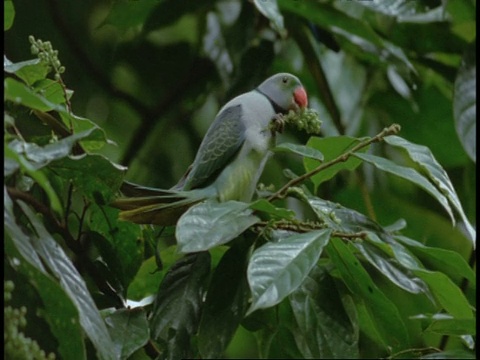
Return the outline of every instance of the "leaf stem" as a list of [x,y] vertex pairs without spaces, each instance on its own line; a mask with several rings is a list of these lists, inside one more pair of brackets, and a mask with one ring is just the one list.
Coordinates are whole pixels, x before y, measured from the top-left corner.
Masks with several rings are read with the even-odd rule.
[[298,184],[318,173],[323,170],[336,164],[347,161],[352,154],[365,147],[373,143],[377,142],[382,141],[384,137],[396,134],[400,131],[401,127],[397,124],[393,124],[385,128],[379,133],[375,136],[362,141],[356,145],[346,152],[331,160],[327,162],[321,164],[316,168],[296,178],[289,181],[281,188],[276,192],[269,197],[268,196],[268,201],[271,201],[285,197],[289,188]]

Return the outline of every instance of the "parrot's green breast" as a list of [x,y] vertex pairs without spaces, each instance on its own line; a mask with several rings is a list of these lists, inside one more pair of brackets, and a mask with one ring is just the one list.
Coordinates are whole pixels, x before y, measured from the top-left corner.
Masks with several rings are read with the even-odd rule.
[[247,202],[251,201],[259,176],[267,158],[266,154],[263,154],[253,151],[240,161],[229,164],[225,170],[220,176],[215,183],[217,189],[218,199],[221,202],[230,200],[234,200]]

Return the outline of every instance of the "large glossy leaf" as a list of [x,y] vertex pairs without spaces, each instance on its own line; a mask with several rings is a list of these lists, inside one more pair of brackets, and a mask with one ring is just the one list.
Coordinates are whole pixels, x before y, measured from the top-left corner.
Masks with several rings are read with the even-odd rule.
[[359,332],[357,319],[350,319],[349,315],[344,308],[341,297],[336,288],[335,283],[323,267],[315,266],[299,288],[289,296],[290,303],[301,334],[295,334],[295,339],[302,339],[299,343],[299,348],[305,358],[353,359],[359,357]]
[[414,294],[425,293],[429,292],[427,285],[418,277],[411,273],[411,271],[405,268],[400,264],[396,260],[372,245],[366,242],[356,243],[354,245],[366,259],[372,265],[393,283],[404,290]]
[[373,326],[384,343],[395,351],[409,346],[409,336],[404,323],[397,308],[374,283],[370,276],[347,246],[339,239],[333,237],[327,248],[327,253],[338,270],[341,277],[354,296],[359,297],[363,299],[367,312],[374,323]]
[[253,211],[249,208],[249,204],[235,201],[229,201],[221,203],[210,201],[198,204],[192,207],[184,213],[177,223],[176,231],[176,235],[179,251],[186,253],[207,250],[213,247],[226,243],[235,238],[251,226],[261,220],[253,214]]
[[465,214],[457,194],[453,186],[447,173],[433,155],[428,147],[412,143],[398,136],[390,136],[384,139],[388,144],[406,149],[411,159],[423,169],[430,180],[447,198],[456,210],[464,223],[470,238],[475,247],[476,232],[468,220]]
[[294,211],[286,208],[281,208],[277,207],[270,202],[265,199],[259,199],[251,204],[250,203],[250,208],[260,212],[265,213],[269,215],[273,218],[282,219],[292,219],[295,215]]
[[45,112],[53,110],[61,111],[65,111],[64,107],[60,105],[52,103],[41,95],[37,93],[26,85],[14,79],[9,77],[4,80],[5,98],[15,103],[23,105],[30,108]]
[[15,139],[8,144],[8,147],[17,153],[23,155],[30,163],[33,169],[37,170],[46,166],[51,162],[65,157],[69,155],[73,147],[78,141],[87,137],[95,130],[92,128],[85,131],[81,132],[75,134],[51,143],[44,146],[40,146],[35,143],[29,143]]
[[466,152],[475,163],[476,161],[476,42],[474,41],[469,47],[463,58],[462,63],[455,81],[454,92],[454,99],[453,103],[455,123],[457,134]]
[[32,239],[15,223],[14,218],[11,200],[6,192],[4,200],[5,248],[6,260],[10,261],[13,268],[17,271],[26,275],[41,297],[45,310],[44,315],[50,326],[51,331],[58,341],[58,351],[64,358],[68,358],[81,360],[86,358],[86,352],[83,337],[82,327],[80,326],[79,315],[77,309],[72,300],[57,282],[48,273],[32,245],[31,241],[38,241],[38,239]]
[[32,244],[46,266],[59,280],[61,286],[68,295],[75,305],[80,316],[80,323],[83,329],[94,345],[99,355],[103,359],[115,359],[117,358],[112,341],[105,324],[86,286],[85,282],[62,249],[47,231],[41,222],[28,206],[21,202],[19,204],[35,230],[38,236]]
[[[332,160],[344,153],[357,144],[361,140],[346,136],[338,136],[336,137],[321,138],[317,137],[311,137],[307,143],[307,147],[315,149],[321,152],[324,156],[324,162]],[[361,164],[361,161],[351,156],[347,161],[336,164],[323,170],[311,177],[311,180],[314,184],[316,189],[322,183],[334,177],[339,171],[344,170],[352,171]],[[304,158],[304,165],[307,172],[314,169],[320,165],[318,161],[308,158]]]
[[133,309],[119,309],[112,313],[105,318],[106,323],[115,346],[115,352],[119,355],[119,359],[126,359],[138,349],[144,346],[149,341],[149,329],[145,310],[142,308],[137,308]]
[[370,154],[354,153],[355,156],[374,165],[380,170],[388,172],[405,179],[414,183],[429,193],[441,204],[448,214],[453,224],[455,221],[452,210],[446,197],[430,182],[426,178],[413,168],[398,165],[391,161],[391,160]]
[[260,247],[253,253],[248,266],[247,275],[250,288],[252,292],[252,303],[248,313],[249,314],[258,309],[267,308],[276,305],[292,292],[299,287],[318,260],[324,247],[330,238],[331,230],[327,229],[323,230],[317,230],[302,234],[294,234],[285,237],[281,237],[278,241],[268,243]]
[[205,283],[210,271],[210,256],[207,251],[194,254],[188,254],[173,265],[168,272],[160,285],[153,308],[150,323],[151,337],[161,343],[167,349],[165,358],[172,359],[187,358],[192,356],[190,337],[197,331],[205,290]]
[[247,256],[249,248],[242,243],[232,247],[226,252],[217,266],[213,274],[212,279],[208,288],[198,332],[198,344],[200,353],[203,358],[219,358],[223,356],[225,351],[242,319],[247,309],[249,293],[246,275]]

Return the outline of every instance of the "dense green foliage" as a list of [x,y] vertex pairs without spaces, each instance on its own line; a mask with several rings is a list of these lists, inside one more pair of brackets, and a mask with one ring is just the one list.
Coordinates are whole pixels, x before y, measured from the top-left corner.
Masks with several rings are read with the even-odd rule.
[[[20,358],[29,351],[39,358],[86,359],[161,359],[238,357],[285,358],[475,358],[476,311],[475,222],[476,123],[475,0],[370,1],[338,0],[135,0],[109,1],[5,0],[4,114],[5,336],[7,358]],[[289,125],[278,137],[278,145],[263,174],[254,202],[203,202],[189,209],[174,227],[141,226],[118,220],[118,210],[109,206],[124,180],[164,188],[172,186],[189,166],[205,132],[221,105],[234,96],[249,90],[275,72],[291,72],[300,78],[309,95],[309,104],[322,118],[321,134],[315,137]]]

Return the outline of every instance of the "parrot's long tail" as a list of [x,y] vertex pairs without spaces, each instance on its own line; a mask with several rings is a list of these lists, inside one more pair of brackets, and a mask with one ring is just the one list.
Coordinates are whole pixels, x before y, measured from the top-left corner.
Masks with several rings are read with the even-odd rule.
[[168,190],[145,187],[127,182],[121,185],[121,192],[128,197],[115,199],[110,205],[121,210],[118,218],[139,224],[152,224],[165,226],[174,225],[180,217],[188,208],[205,199],[204,195],[194,191]]

